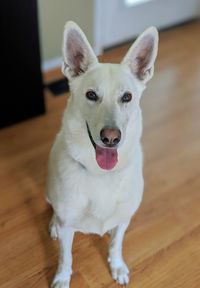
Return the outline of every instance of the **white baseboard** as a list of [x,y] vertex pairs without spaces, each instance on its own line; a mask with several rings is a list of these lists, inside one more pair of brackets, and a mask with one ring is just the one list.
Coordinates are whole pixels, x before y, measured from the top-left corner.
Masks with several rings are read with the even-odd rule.
[[47,72],[49,70],[55,69],[60,67],[61,68],[62,61],[62,57],[58,57],[42,62],[41,66],[42,68],[42,72]]

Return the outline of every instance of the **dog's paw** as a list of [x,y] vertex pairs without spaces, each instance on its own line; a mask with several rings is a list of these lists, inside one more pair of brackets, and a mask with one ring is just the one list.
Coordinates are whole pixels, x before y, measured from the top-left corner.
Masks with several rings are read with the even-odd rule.
[[110,257],[109,256],[108,261],[110,266],[112,277],[112,278],[120,284],[123,285],[127,285],[129,282],[129,271],[127,266],[123,260],[117,261],[112,261]]
[[49,224],[49,232],[50,236],[53,240],[57,240],[58,238],[58,234],[56,225],[54,220],[52,219]]
[[127,267],[125,266],[120,266],[122,267],[115,268],[111,268],[112,278],[118,282],[119,284],[123,285],[127,285],[129,281],[129,272]]
[[57,272],[54,277],[53,281],[51,285],[51,288],[69,288],[70,284],[71,275],[72,271],[70,269],[68,270],[63,270],[57,271]]
[[59,281],[53,281],[52,286],[51,284],[51,288],[69,288],[69,281],[65,280],[67,281],[57,280]]

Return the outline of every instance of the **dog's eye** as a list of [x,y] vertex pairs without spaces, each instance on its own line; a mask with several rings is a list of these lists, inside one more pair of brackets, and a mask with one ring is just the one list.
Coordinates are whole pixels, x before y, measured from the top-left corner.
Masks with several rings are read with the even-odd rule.
[[95,101],[94,102],[98,101],[99,98],[96,93],[92,90],[88,90],[86,93],[86,98],[91,101]]
[[132,99],[132,94],[129,92],[125,92],[122,97],[121,100],[122,103],[126,103],[131,101]]

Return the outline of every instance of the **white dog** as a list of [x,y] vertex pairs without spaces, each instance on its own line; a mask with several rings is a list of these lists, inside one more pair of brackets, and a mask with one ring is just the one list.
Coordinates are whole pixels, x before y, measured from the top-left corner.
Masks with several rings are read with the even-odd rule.
[[85,36],[79,27],[74,22],[68,22],[64,29],[63,52],[63,72],[69,79],[71,93],[63,119],[61,129],[57,136],[51,151],[49,163],[49,170],[47,188],[47,201],[52,205],[54,212],[50,225],[50,232],[53,239],[58,238],[60,242],[60,256],[58,268],[51,287],[58,288],[68,288],[72,271],[72,258],[71,251],[74,232],[79,231],[86,233],[96,233],[100,235],[109,232],[111,237],[108,260],[113,278],[120,284],[127,284],[129,280],[129,272],[122,256],[122,243],[125,232],[133,215],[141,203],[143,191],[142,154],[140,139],[142,131],[142,118],[140,106],[140,98],[148,80],[152,77],[158,46],[158,33],[154,27],[148,29],[134,42],[121,64],[103,64],[99,63]]

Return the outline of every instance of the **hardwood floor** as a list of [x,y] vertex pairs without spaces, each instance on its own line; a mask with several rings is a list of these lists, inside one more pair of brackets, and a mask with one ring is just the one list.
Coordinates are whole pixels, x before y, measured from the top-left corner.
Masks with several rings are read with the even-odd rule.
[[[142,140],[145,158],[144,163],[145,190],[143,203],[137,214],[133,219],[127,231],[124,243],[124,256],[130,269],[131,277],[129,287],[146,288],[196,288],[200,287],[200,152],[200,22],[198,21],[160,33],[160,41],[159,52],[154,78],[149,84],[142,101],[144,121],[144,131]],[[57,267],[58,251],[58,243],[50,240],[47,227],[51,216],[51,209],[46,203],[44,197],[45,181],[48,155],[53,140],[60,126],[61,118],[67,99],[66,95],[59,97],[53,97],[50,92],[45,91],[48,114],[0,131],[0,255],[0,288],[48,287]],[[102,238],[94,235],[85,235],[78,233],[75,238],[73,249],[74,260],[71,287],[91,288],[104,287],[119,287],[111,278],[106,261],[108,241],[107,235]],[[129,44],[109,51],[101,57],[102,61],[119,62],[129,46]],[[45,75],[45,82],[60,76],[59,70]]]

